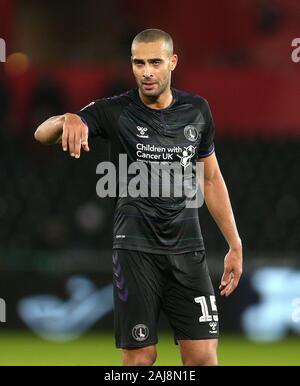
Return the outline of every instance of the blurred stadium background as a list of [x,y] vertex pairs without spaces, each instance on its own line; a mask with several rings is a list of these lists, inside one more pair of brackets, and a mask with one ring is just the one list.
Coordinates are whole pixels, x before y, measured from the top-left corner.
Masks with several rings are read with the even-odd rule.
[[[0,63],[0,176],[0,296],[6,303],[0,302],[0,365],[121,365],[120,351],[114,348],[111,285],[111,244],[113,201],[96,197],[96,165],[107,157],[107,144],[96,140],[91,143],[91,152],[77,161],[62,153],[60,147],[43,147],[33,141],[33,134],[38,124],[50,116],[78,110],[94,99],[114,95],[134,86],[129,60],[131,39],[141,30],[152,27],[164,29],[173,36],[180,62],[173,79],[173,86],[204,96],[210,102],[216,125],[216,145],[217,155],[228,187],[245,251],[245,270],[238,291],[228,299],[217,298],[221,318],[220,365],[300,365],[300,276],[299,261],[300,239],[300,181],[299,177],[300,119],[300,65],[291,60],[291,41],[300,36],[300,4],[298,0],[235,0],[219,1],[176,0],[154,1],[144,4],[136,0],[103,0],[66,1],[0,0],[0,37],[6,41],[6,63]],[[222,272],[226,244],[205,208],[201,208],[200,216],[212,278],[217,290]],[[178,349],[174,344],[163,314],[160,322],[159,365],[180,365]]]

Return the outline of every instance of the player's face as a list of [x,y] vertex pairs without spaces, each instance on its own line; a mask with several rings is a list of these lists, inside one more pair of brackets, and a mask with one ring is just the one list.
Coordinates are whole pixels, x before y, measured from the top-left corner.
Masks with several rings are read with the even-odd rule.
[[172,55],[168,49],[167,44],[162,40],[159,41],[146,43],[141,42],[133,44],[132,51],[132,55],[131,59],[132,63],[133,73],[139,88],[143,95],[150,97],[157,97],[169,87],[171,82],[171,72],[175,69],[177,62],[177,55]]

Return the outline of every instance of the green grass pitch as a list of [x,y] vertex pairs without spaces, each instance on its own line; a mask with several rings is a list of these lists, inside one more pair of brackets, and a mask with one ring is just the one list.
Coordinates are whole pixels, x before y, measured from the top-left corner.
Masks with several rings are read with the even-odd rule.
[[[28,333],[11,332],[7,333],[2,331],[0,334],[0,366],[10,365],[35,366],[50,366],[54,365],[81,366],[89,365],[94,366],[100,366],[121,365],[121,350],[115,349],[113,334],[110,332],[96,333],[91,333],[84,336],[77,340],[65,343],[58,343],[48,342],[38,338]],[[251,342],[241,336],[224,336],[220,338],[218,354],[219,356],[219,364],[224,366],[233,365],[271,365],[275,366],[286,365],[300,365],[300,337],[291,337],[279,342],[267,344],[259,344]],[[155,365],[181,365],[178,348],[173,342],[172,335],[165,333],[160,333],[159,337],[158,352],[158,359]]]

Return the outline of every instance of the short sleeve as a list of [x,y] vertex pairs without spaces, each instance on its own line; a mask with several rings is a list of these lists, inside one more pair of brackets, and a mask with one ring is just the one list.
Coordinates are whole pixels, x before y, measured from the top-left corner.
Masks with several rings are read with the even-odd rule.
[[94,137],[99,137],[107,139],[108,137],[108,127],[109,123],[107,119],[108,112],[106,111],[109,107],[104,98],[100,100],[97,100],[89,104],[81,109],[77,114],[88,127],[89,133],[89,137],[93,138]]
[[214,141],[215,131],[215,127],[214,122],[210,108],[208,103],[205,99],[205,110],[203,113],[205,121],[205,129],[202,135],[202,136],[198,152],[198,156],[199,158],[203,158],[207,157],[212,154],[215,150]]

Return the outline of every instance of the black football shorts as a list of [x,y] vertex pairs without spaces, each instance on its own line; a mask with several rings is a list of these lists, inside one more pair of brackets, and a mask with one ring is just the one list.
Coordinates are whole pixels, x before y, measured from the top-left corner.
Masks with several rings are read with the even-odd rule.
[[114,249],[113,254],[114,310],[116,348],[136,348],[157,344],[157,327],[160,311],[164,311],[173,330],[175,343],[179,340],[213,339],[218,338],[219,332],[218,315],[214,293],[205,257],[205,251],[197,251],[180,254],[162,255],[119,249]]

